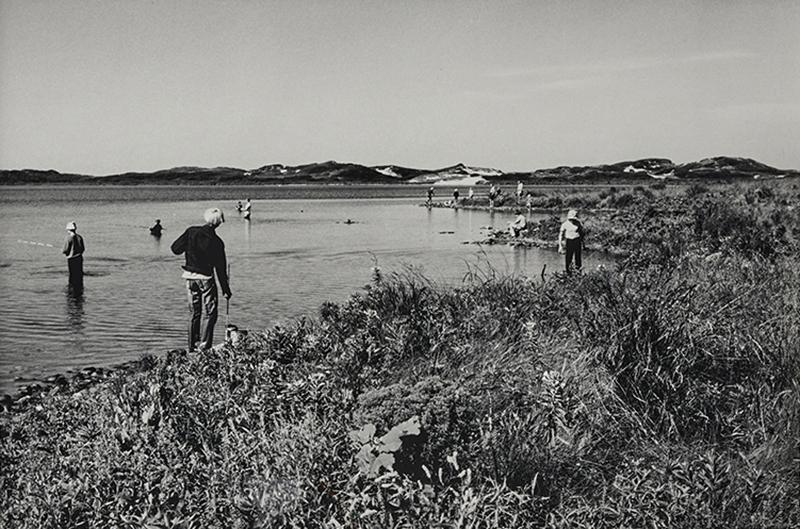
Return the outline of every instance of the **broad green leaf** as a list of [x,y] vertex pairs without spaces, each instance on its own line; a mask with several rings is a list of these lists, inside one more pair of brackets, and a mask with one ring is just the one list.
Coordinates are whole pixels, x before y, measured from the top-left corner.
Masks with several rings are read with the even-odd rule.
[[395,426],[385,435],[381,439],[381,445],[380,450],[383,452],[395,452],[400,449],[402,442],[401,437],[415,435],[419,435],[420,431],[420,425],[418,415],[413,417]]
[[349,433],[350,438],[355,442],[364,445],[369,443],[373,439],[376,429],[375,425],[371,423],[367,423],[359,430],[354,430]]

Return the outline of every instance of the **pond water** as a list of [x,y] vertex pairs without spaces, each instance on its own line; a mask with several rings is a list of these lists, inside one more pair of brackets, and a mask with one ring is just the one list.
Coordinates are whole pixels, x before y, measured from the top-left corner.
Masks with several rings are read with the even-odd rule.
[[[222,206],[227,220],[217,231],[225,242],[231,273],[230,321],[241,328],[262,329],[291,318],[314,313],[323,301],[341,302],[368,283],[376,261],[384,274],[412,266],[437,283],[459,283],[471,268],[491,266],[501,274],[539,275],[545,263],[550,271],[561,267],[561,257],[552,251],[494,246],[486,247],[463,243],[482,239],[487,226],[505,227],[511,216],[499,213],[419,207],[425,189],[407,186],[287,186],[275,187],[121,186],[3,187],[0,198],[4,221],[0,229],[0,264],[4,302],[0,306],[0,394],[36,379],[89,366],[110,366],[139,357],[143,352],[159,353],[184,346],[188,313],[184,281],[181,277],[183,257],[171,254],[170,243],[189,225],[202,224],[202,213],[207,207]],[[67,266],[61,251],[65,224],[73,219],[85,240],[85,290],[78,297],[67,288]],[[248,196],[254,201],[251,221],[239,217],[232,205]],[[158,217],[166,229],[160,240],[152,237],[147,229]],[[215,339],[224,340],[224,300]]]

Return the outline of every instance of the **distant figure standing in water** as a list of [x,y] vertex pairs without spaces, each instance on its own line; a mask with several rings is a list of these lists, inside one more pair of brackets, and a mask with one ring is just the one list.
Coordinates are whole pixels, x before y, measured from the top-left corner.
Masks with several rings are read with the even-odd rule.
[[216,233],[216,228],[225,221],[223,213],[219,208],[210,208],[204,212],[205,225],[189,227],[171,246],[172,252],[177,255],[185,253],[185,261],[183,277],[186,282],[191,315],[188,340],[190,352],[208,349],[213,345],[213,333],[218,315],[218,294],[214,274],[226,299],[230,299],[232,295],[228,282],[226,256],[224,243]]
[[242,210],[244,214],[244,219],[246,220],[250,220],[251,214],[251,208],[252,206],[249,198],[247,198],[244,206]]
[[526,196],[526,207],[528,216],[530,216],[532,209],[532,196],[530,192],[528,192]]
[[242,212],[242,202],[240,201],[238,201],[236,207],[237,212],[240,213]]
[[430,207],[432,205],[432,201],[434,194],[434,189],[431,185],[428,190],[427,193],[427,200],[426,204]]
[[488,193],[489,203],[489,207],[492,208],[494,207],[494,203],[495,199],[497,196],[497,190],[494,184],[492,184]]
[[561,226],[559,233],[559,253],[565,253],[565,267],[567,274],[572,274],[572,262],[574,257],[575,267],[579,272],[582,268],[582,250],[584,243],[584,229],[582,223],[578,220],[577,211],[573,209],[568,212],[566,221]]
[[473,200],[474,196],[474,190],[471,186],[469,189],[468,195],[468,199],[471,201]]
[[453,207],[456,207],[458,204],[459,197],[459,193],[458,189],[455,189],[453,192],[453,196],[454,198],[453,203]]
[[76,222],[69,222],[66,226],[67,233],[62,252],[67,258],[69,277],[69,285],[80,288],[83,286],[83,254],[85,250],[85,245],[83,237],[77,233]]
[[517,204],[519,204],[521,200],[523,192],[523,184],[521,180],[518,180],[517,184],[516,193],[516,200]]
[[160,219],[156,219],[153,227],[149,228],[150,232],[151,235],[157,238],[160,238],[162,234],[163,228],[161,224],[160,223]]

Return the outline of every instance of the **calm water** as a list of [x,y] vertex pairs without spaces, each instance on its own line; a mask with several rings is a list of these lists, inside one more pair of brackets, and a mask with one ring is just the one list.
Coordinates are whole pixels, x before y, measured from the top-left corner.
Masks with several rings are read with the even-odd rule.
[[[8,392],[31,380],[87,366],[108,366],[139,357],[145,351],[157,353],[184,346],[188,311],[184,282],[180,277],[184,257],[171,255],[169,245],[187,226],[202,223],[202,211],[211,206],[223,207],[227,221],[217,231],[226,244],[231,273],[230,321],[243,328],[262,329],[283,320],[314,312],[324,300],[342,301],[369,282],[375,259],[384,273],[414,265],[437,282],[458,283],[471,266],[488,263],[504,273],[538,276],[544,263],[550,271],[560,266],[560,256],[549,251],[468,245],[462,243],[482,239],[485,226],[505,227],[510,218],[506,214],[419,208],[424,188],[373,186],[357,188],[325,186],[265,187],[157,187],[0,187],[0,200],[4,221],[0,230],[0,265],[5,303],[0,304],[0,392]],[[85,240],[85,290],[79,298],[68,292],[66,262],[60,252],[66,221],[75,220]],[[254,200],[252,221],[240,219],[232,205],[249,195]],[[159,217],[166,230],[160,241],[150,236],[147,229]],[[215,340],[224,339],[224,301]]]

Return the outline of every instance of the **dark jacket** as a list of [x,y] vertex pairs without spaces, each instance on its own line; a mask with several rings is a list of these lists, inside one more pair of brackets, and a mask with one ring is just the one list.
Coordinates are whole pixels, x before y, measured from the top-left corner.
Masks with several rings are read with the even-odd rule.
[[171,245],[172,252],[177,255],[185,253],[186,264],[182,268],[187,271],[212,276],[215,270],[223,294],[231,295],[227,273],[227,267],[224,243],[216,233],[214,228],[208,225],[190,227],[177,239]]

